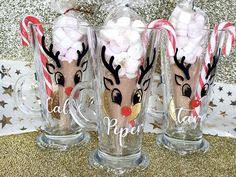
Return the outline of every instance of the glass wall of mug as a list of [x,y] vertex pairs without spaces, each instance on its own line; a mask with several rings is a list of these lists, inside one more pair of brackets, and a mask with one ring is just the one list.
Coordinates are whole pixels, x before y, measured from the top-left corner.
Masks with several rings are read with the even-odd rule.
[[[69,104],[71,113],[74,118],[83,125],[88,123],[92,127],[97,127],[99,139],[99,144],[98,149],[91,153],[90,158],[90,164],[95,167],[99,166],[110,170],[118,174],[126,172],[135,167],[145,168],[149,164],[148,157],[141,150],[143,127],[150,86],[152,81],[152,72],[154,71],[157,55],[157,48],[159,43],[160,29],[142,29],[132,28],[130,30],[136,33],[138,37],[136,42],[132,43],[127,39],[127,48],[121,53],[122,49],[113,45],[111,41],[105,40],[103,34],[112,30],[114,34],[120,34],[122,39],[126,33],[119,33],[123,28],[114,28],[102,27],[97,29],[90,29],[88,35],[91,52],[95,80],[92,82],[82,82],[77,85],[72,92]],[[75,93],[79,90],[84,90],[87,89],[93,89],[95,92],[95,105],[97,122],[88,121],[90,118],[81,118],[80,114],[77,110],[76,99],[73,99]]]
[[[202,133],[204,121],[207,117],[207,112],[217,67],[220,59],[225,42],[229,34],[225,31],[219,31],[215,34],[213,30],[199,29],[199,36],[195,39],[188,39],[188,41],[182,41],[178,43],[178,33],[177,36],[177,47],[175,56],[171,57],[166,56],[165,47],[162,47],[162,63],[163,93],[165,117],[165,133],[158,136],[157,143],[163,145],[167,148],[175,151],[182,155],[200,151],[206,152],[208,150],[209,146],[208,142],[203,138],[203,133]],[[211,39],[216,39],[216,44],[211,44]],[[184,46],[179,45],[185,42]]]
[[[89,137],[88,133],[82,131],[80,126],[73,121],[68,109],[68,99],[74,86],[80,82],[89,80],[91,76],[90,71],[90,61],[89,48],[87,40],[87,32],[88,26],[79,25],[75,28],[62,27],[58,27],[51,24],[42,25],[40,24],[30,24],[29,28],[31,39],[32,50],[36,72],[37,85],[37,89],[39,93],[41,108],[40,110],[36,110],[28,105],[27,107],[22,93],[27,94],[23,88],[27,81],[28,75],[21,77],[17,82],[15,88],[15,95],[16,101],[21,110],[30,115],[36,114],[40,112],[41,115],[45,121],[45,124],[43,128],[43,133],[37,137],[37,144],[41,147],[46,147],[65,150],[69,147],[88,141]],[[79,100],[85,100],[84,102],[80,102],[80,107],[85,103],[88,96],[87,93],[81,93],[77,92],[75,96],[82,98]],[[40,32],[44,30],[44,33]]]

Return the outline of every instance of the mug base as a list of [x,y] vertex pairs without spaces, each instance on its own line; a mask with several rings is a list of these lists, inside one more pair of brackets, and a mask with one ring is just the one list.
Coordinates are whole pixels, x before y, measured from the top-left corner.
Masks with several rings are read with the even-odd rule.
[[209,148],[209,144],[208,141],[203,138],[197,141],[191,141],[183,140],[172,138],[168,136],[164,133],[160,134],[158,134],[157,139],[157,143],[158,145],[162,145],[166,148],[172,151],[174,151],[181,155],[185,155],[194,153],[199,152],[203,152],[203,153],[207,152]]
[[133,170],[136,169],[143,170],[147,168],[149,164],[149,158],[145,153],[141,152],[132,155],[120,157],[114,156],[112,156],[100,151],[101,150],[97,149],[91,153],[89,158],[89,162],[92,167],[97,168],[103,169],[107,171],[116,175],[122,175],[128,173]]
[[85,132],[80,132],[80,133],[73,135],[57,136],[49,135],[45,133],[41,133],[38,137],[37,135],[36,141],[37,145],[41,148],[46,149],[46,148],[53,149],[61,151],[65,151],[72,147],[79,146],[83,144],[88,142],[90,140],[90,136],[89,133]]

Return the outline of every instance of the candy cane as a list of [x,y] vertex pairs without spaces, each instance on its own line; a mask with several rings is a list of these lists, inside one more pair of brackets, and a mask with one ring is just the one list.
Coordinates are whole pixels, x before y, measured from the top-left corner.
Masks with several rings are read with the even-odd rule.
[[[205,60],[202,71],[199,78],[199,85],[197,90],[196,91],[195,96],[195,100],[199,100],[201,99],[200,94],[202,89],[207,82],[206,77],[208,70],[208,69],[207,65],[211,63],[213,59],[213,57],[215,50],[216,44],[222,31],[223,30],[227,32],[228,34],[226,41],[226,43],[224,43],[223,47],[220,52],[219,50],[219,56],[221,52],[224,56],[228,56],[230,53],[231,49],[234,44],[235,40],[235,28],[233,23],[228,22],[224,22],[217,25],[216,25],[213,31],[208,44],[207,52],[205,58]],[[198,119],[200,111],[200,105],[199,105],[193,109],[192,113],[192,117]]]
[[155,20],[148,24],[148,28],[160,28],[166,30],[168,35],[168,40],[167,38],[168,43],[167,48],[167,52],[168,56],[174,56],[174,55],[176,51],[176,35],[175,30],[173,26],[169,21],[162,19],[157,19],[159,20]]
[[46,64],[48,63],[48,60],[42,48],[42,37],[44,33],[44,31],[42,25],[39,20],[36,17],[32,16],[27,16],[25,17],[24,17],[20,24],[21,35],[22,43],[23,46],[28,46],[30,43],[28,35],[28,30],[27,32],[28,26],[29,24],[33,24],[37,25],[35,33],[37,34],[37,38],[39,43],[40,55],[41,62],[43,67],[43,72],[45,84],[47,96],[50,97],[52,94],[52,84],[51,77],[46,68]]

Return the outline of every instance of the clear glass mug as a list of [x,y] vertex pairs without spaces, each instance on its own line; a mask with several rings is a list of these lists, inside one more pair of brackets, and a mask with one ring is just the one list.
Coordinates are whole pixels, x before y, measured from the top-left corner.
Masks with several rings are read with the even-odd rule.
[[[107,26],[95,29],[90,29],[88,35],[89,43],[92,59],[92,64],[94,72],[94,80],[91,82],[82,82],[75,86],[71,94],[69,104],[70,110],[73,117],[81,126],[85,125],[90,126],[91,129],[97,129],[99,138],[99,147],[89,155],[90,164],[95,167],[102,167],[118,174],[122,174],[136,167],[142,168],[146,168],[149,163],[148,157],[141,150],[143,126],[149,93],[149,89],[152,81],[152,74],[156,63],[157,49],[159,40],[160,30],[156,29],[152,31],[149,39],[146,43],[142,41],[140,45],[141,56],[135,60],[131,59],[130,62],[128,55],[122,62],[118,56],[113,50],[108,43],[104,42],[102,36],[102,31],[110,30]],[[92,89],[95,93],[95,109],[97,121],[90,121],[89,117],[81,117],[77,109],[77,101],[80,102],[79,99],[74,99],[74,96],[77,91],[85,90],[87,89]],[[115,35],[121,29],[117,27],[112,29]],[[128,70],[133,72],[128,74]],[[133,67],[131,70],[127,67]],[[139,29],[133,29],[138,31]]]
[[[83,142],[87,142],[89,139],[89,134],[83,130],[81,128],[72,118],[68,109],[68,99],[73,88],[78,82],[90,80],[90,72],[91,68],[89,63],[90,61],[89,49],[87,39],[87,32],[88,26],[77,25],[77,28],[69,29],[71,33],[58,33],[58,31],[62,31],[64,28],[58,28],[48,24],[43,26],[40,24],[30,24],[29,28],[31,39],[32,50],[34,59],[34,63],[36,71],[37,89],[40,97],[41,109],[35,109],[24,103],[26,102],[23,98],[25,91],[23,87],[28,82],[29,74],[18,79],[15,86],[15,100],[20,109],[28,115],[40,114],[45,120],[45,124],[43,128],[43,133],[38,136],[36,141],[39,146],[45,148],[49,147],[54,149],[65,150],[72,146],[78,145]],[[82,92],[81,93],[77,92],[76,97],[80,97],[82,100],[79,105],[81,110],[89,97],[88,93]],[[40,34],[38,30],[45,26],[44,34]],[[78,34],[78,36],[71,36],[74,34]]]
[[[224,44],[226,39],[229,34],[225,31],[218,31],[219,36],[215,46],[210,54],[208,52],[208,46],[211,38],[215,38],[215,34],[213,30],[198,29],[200,34],[204,34],[200,41],[198,37],[198,43],[192,42],[191,49],[185,51],[181,48],[177,48],[176,53],[174,57],[168,57],[165,53],[165,47],[162,47],[162,67],[164,111],[165,120],[164,121],[165,133],[158,135],[157,139],[157,143],[182,155],[188,154],[199,151],[207,152],[209,144],[203,137],[202,129],[207,115],[208,106],[216,73],[216,71]],[[187,29],[182,29],[183,31]]]

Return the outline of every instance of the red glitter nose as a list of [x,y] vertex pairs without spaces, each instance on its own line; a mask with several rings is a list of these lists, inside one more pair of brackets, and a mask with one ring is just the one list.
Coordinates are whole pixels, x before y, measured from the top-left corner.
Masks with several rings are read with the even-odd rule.
[[192,100],[191,103],[192,108],[195,108],[201,105],[201,101],[199,100]]
[[70,96],[71,93],[73,89],[72,87],[67,87],[65,90],[66,95],[69,96]]
[[124,107],[122,107],[121,112],[121,113],[123,116],[128,117],[132,112],[131,108],[130,108],[126,106]]

